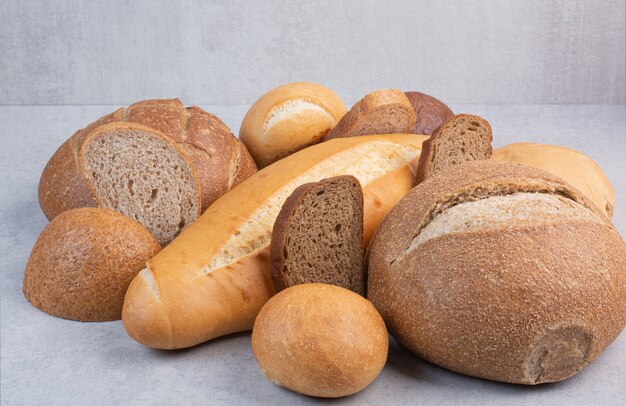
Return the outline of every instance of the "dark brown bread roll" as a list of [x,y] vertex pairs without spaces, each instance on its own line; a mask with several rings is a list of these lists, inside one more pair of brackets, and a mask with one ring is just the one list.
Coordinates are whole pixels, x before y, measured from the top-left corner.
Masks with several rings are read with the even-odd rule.
[[413,92],[404,92],[409,100],[416,114],[416,121],[412,132],[416,134],[432,135],[440,126],[454,115],[451,109],[441,101],[433,97],[423,93]]
[[122,307],[126,291],[131,281],[145,265],[146,261],[158,253],[161,248],[153,236],[139,223],[111,210],[102,208],[80,208],[63,212],[52,220],[43,231],[35,243],[26,267],[23,290],[25,296],[32,305],[49,314],[64,318],[82,321],[107,321],[120,319]]

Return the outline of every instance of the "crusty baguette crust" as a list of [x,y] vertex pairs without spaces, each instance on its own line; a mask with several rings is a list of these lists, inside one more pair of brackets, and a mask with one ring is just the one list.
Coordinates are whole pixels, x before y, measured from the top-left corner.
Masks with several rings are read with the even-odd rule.
[[[430,138],[424,142],[423,147],[422,154],[420,154],[419,160],[415,171],[418,184],[423,181],[424,181],[432,172],[430,167],[437,153],[436,148],[436,141],[441,137],[445,136],[444,134],[448,129],[448,125],[454,120],[461,118],[466,118],[480,122],[483,126],[489,130],[489,144],[491,145],[492,137],[491,126],[487,121],[478,116],[465,114],[452,115],[448,120],[444,122]],[[491,146],[489,151],[491,152]]]
[[[369,250],[368,297],[381,313],[392,335],[413,352],[438,365],[464,374],[508,382],[530,384],[566,379],[584,367],[615,339],[626,322],[626,248],[620,236],[604,215],[587,197],[570,185],[547,172],[526,166],[496,161],[469,162],[429,178],[414,189],[390,212],[377,231]],[[504,185],[510,190],[531,190],[559,194],[578,202],[597,215],[600,222],[579,220],[450,233],[426,241],[407,253],[412,240],[442,202],[470,191],[477,193]],[[559,346],[578,342],[581,357],[571,364],[560,365],[558,357],[549,358],[565,348]]]
[[[168,349],[187,347],[227,334],[251,329],[254,318],[262,306],[275,292],[271,280],[269,244],[229,265],[205,273],[203,269],[259,206],[289,181],[299,176],[324,161],[368,142],[379,141],[397,143],[415,148],[417,154],[425,137],[410,135],[367,136],[342,139],[310,147],[265,168],[219,199],[193,224],[187,228],[158,255],[148,262],[147,267],[131,284],[126,296],[122,318],[128,334],[139,342],[152,347]],[[390,191],[397,187],[407,193],[413,181],[409,168],[401,167],[363,186],[364,200],[364,240],[369,241],[370,234],[383,216],[399,199],[402,192],[376,193],[383,188]],[[329,168],[328,176],[340,175]]]
[[338,124],[325,135],[324,139],[325,141],[336,138],[349,137],[352,129],[362,121],[367,119],[368,114],[381,106],[390,105],[395,105],[404,110],[409,118],[410,124],[404,131],[406,133],[411,133],[413,129],[416,119],[415,112],[408,98],[402,91],[395,89],[384,89],[370,93],[356,103],[341,119]]
[[169,100],[148,100],[136,103],[125,109],[119,109],[112,113],[103,117],[76,133],[57,150],[44,169],[39,183],[39,199],[42,210],[46,216],[50,220],[63,211],[73,208],[101,206],[96,194],[84,175],[84,167],[80,165],[80,151],[86,140],[93,132],[113,123],[124,124],[134,124],[138,126],[118,126],[117,128],[139,128],[161,138],[165,137],[174,141],[169,144],[175,144],[191,165],[197,175],[202,202],[200,206],[202,211],[221,195],[257,170],[254,162],[242,143],[235,138],[225,124],[215,116],[195,106],[186,108],[176,99]]
[[448,106],[439,100],[429,95],[419,92],[404,92],[411,103],[416,114],[416,122],[413,131],[416,134],[432,135],[440,126],[455,115]]
[[[288,226],[294,212],[300,205],[304,196],[318,186],[331,183],[336,179],[342,177],[352,178],[353,182],[360,187],[360,184],[357,179],[349,175],[342,175],[342,176],[327,178],[317,182],[312,182],[304,184],[295,189],[293,193],[288,197],[282,207],[274,224],[272,232],[272,242],[270,246],[272,269],[271,276],[277,291],[281,291],[290,286],[284,269],[286,260],[284,249],[286,245]],[[360,210],[363,211],[363,196],[361,190],[360,197]],[[364,295],[365,291],[355,292]]]
[[29,257],[24,275],[23,292],[27,300],[35,307],[51,315],[81,321],[104,321],[119,320],[125,293],[131,281],[143,267],[146,261],[158,253],[161,247],[154,237],[139,223],[112,210],[101,208],[80,208],[62,213],[50,222],[38,238]]
[[494,150],[492,158],[498,160],[520,163],[548,171],[570,183],[588,196],[606,214],[609,219],[613,216],[615,205],[615,192],[610,182],[597,163],[587,156],[575,150],[566,147],[534,143],[521,142],[510,144]]
[[[326,87],[315,83],[305,82],[293,82],[276,87],[263,95],[250,107],[242,122],[239,134],[239,138],[248,148],[260,169],[300,149],[320,142],[327,131],[317,134],[309,140],[303,140],[302,131],[308,129],[311,124],[305,117],[286,119],[281,122],[280,128],[271,129],[265,134],[265,128],[268,118],[275,109],[290,101],[301,100],[317,105],[337,122],[346,114],[346,107],[342,100],[333,92]],[[266,145],[265,139],[275,140],[275,144]],[[285,151],[285,143],[296,147]]]

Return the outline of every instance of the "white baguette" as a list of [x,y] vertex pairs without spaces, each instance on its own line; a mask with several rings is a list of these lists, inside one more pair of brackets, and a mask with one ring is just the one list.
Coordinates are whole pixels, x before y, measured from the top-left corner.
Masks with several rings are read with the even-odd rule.
[[363,186],[364,198],[364,243],[368,242],[377,226],[388,211],[413,187],[415,182],[407,163],[421,152],[421,145],[426,136],[404,135],[367,136],[337,139],[310,147],[279,161],[255,174],[211,205],[201,217],[147,264],[146,268],[133,280],[126,295],[122,317],[127,332],[135,340],[151,347],[167,349],[189,347],[222,335],[251,329],[256,316],[263,305],[275,292],[270,275],[269,245],[273,223],[285,199],[301,184],[320,180],[327,177],[348,174],[355,176]]

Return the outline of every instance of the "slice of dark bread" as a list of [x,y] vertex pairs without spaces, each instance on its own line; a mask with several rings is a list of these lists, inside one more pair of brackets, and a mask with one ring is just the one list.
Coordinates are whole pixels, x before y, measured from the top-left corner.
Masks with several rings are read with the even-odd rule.
[[439,128],[428,140],[424,141],[416,172],[417,181],[420,182],[435,173],[448,168],[465,162],[490,159],[492,152],[492,132],[490,124],[480,116],[461,114],[452,117],[442,124]]
[[276,287],[279,291],[291,286],[306,283],[325,283],[340,286],[365,296],[366,282],[364,271],[363,230],[363,196],[359,181],[352,176],[338,176],[300,186],[286,200],[274,224],[271,244],[272,278]]
[[336,138],[377,134],[412,133],[416,120],[416,116],[410,101],[402,91],[395,89],[384,89],[370,93],[358,102],[343,116],[337,125],[326,134],[324,141]]

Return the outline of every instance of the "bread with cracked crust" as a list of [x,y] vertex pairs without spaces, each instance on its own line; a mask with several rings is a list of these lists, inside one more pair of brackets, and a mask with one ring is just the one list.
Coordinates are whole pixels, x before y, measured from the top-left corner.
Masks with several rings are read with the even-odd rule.
[[140,222],[154,234],[162,245],[168,242],[185,226],[190,223],[216,199],[256,171],[256,166],[243,144],[234,137],[226,125],[215,116],[195,106],[185,108],[178,99],[166,100],[146,100],[118,110],[101,118],[73,135],[57,150],[44,169],[39,184],[39,203],[46,217],[51,220],[63,211],[79,207],[107,207],[120,212]]
[[626,321],[626,248],[620,235],[600,210],[586,197],[572,186],[545,171],[518,164],[490,160],[467,163],[434,175],[413,189],[389,214],[376,232],[369,249],[368,297],[381,313],[392,335],[417,355],[446,369],[473,376],[512,383],[531,384],[559,381],[574,375],[597,357],[621,333]]

